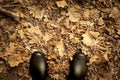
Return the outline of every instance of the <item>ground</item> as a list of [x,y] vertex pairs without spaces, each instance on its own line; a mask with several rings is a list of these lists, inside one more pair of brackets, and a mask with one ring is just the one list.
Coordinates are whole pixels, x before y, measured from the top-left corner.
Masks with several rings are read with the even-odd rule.
[[88,70],[86,80],[120,80],[120,74],[119,76],[120,70],[120,0],[0,0],[0,80],[31,80],[31,77],[29,73],[29,61],[31,56],[33,52],[38,50],[44,53],[48,64],[48,68],[49,80],[65,80],[65,78],[69,73],[69,61],[71,61],[73,56],[80,48],[87,57],[87,62]]

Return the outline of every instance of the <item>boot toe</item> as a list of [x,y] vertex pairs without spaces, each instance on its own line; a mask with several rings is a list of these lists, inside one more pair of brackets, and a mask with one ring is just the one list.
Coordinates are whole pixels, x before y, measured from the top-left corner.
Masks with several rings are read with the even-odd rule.
[[34,80],[38,79],[36,80],[40,79],[43,79],[45,77],[46,71],[46,61],[44,56],[42,52],[36,51],[35,53],[34,51],[30,59],[30,73],[33,79]]
[[71,79],[78,80],[84,80],[87,73],[87,65],[86,64],[87,60],[85,55],[81,52],[77,52],[73,57],[73,60],[71,61],[70,68],[70,77],[72,77],[68,80],[73,80]]

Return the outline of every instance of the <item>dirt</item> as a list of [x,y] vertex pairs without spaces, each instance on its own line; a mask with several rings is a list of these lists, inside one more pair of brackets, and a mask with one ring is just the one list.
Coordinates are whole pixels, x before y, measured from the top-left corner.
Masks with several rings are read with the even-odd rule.
[[30,57],[34,51],[40,51],[44,53],[48,64],[48,68],[49,80],[66,80],[66,77],[69,73],[69,61],[71,61],[73,56],[77,50],[81,49],[83,53],[87,56],[88,62],[87,61],[88,70],[86,80],[120,80],[120,74],[119,76],[120,70],[120,0],[0,0],[0,80],[31,80],[31,77],[29,73],[29,63]]

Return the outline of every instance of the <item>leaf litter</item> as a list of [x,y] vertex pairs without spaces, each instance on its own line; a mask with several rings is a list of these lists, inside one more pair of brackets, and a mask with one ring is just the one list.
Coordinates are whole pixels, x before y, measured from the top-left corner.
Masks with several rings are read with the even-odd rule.
[[[69,73],[69,60],[71,60],[77,49],[81,48],[83,53],[87,56],[88,62],[87,61],[88,68],[88,72],[85,80],[108,80],[112,79],[115,80],[119,80],[119,74],[120,68],[119,70],[120,64],[119,66],[120,51],[119,46],[120,48],[120,39],[119,41],[120,35],[120,13],[119,15],[120,10],[118,5],[120,2],[111,0],[108,1],[104,0],[93,1],[91,0],[86,2],[79,3],[78,1],[70,0],[69,1],[65,0],[57,1],[47,0],[43,1],[35,0],[27,1],[29,0],[21,1],[20,0],[14,1],[9,1],[1,0],[0,3],[1,7],[0,8],[0,21],[1,19],[0,26],[1,24],[0,31],[0,80],[7,80],[5,79],[12,80],[16,79],[23,80],[21,79],[31,80],[31,78],[28,71],[29,67],[29,60],[31,55],[34,50],[39,50],[43,52],[48,60],[48,74],[50,75],[49,80],[65,80],[65,78]],[[17,6],[13,6],[17,3]],[[3,8],[3,3],[5,4]],[[11,75],[15,75],[14,77]]]

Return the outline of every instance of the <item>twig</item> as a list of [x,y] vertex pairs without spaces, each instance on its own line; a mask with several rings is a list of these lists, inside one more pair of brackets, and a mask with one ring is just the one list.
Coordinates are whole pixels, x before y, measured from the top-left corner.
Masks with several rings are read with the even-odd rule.
[[20,16],[19,15],[12,12],[6,10],[0,7],[0,12],[12,18],[16,21],[20,23]]
[[4,8],[8,8],[17,7],[22,7],[22,5],[0,5],[0,7]]

